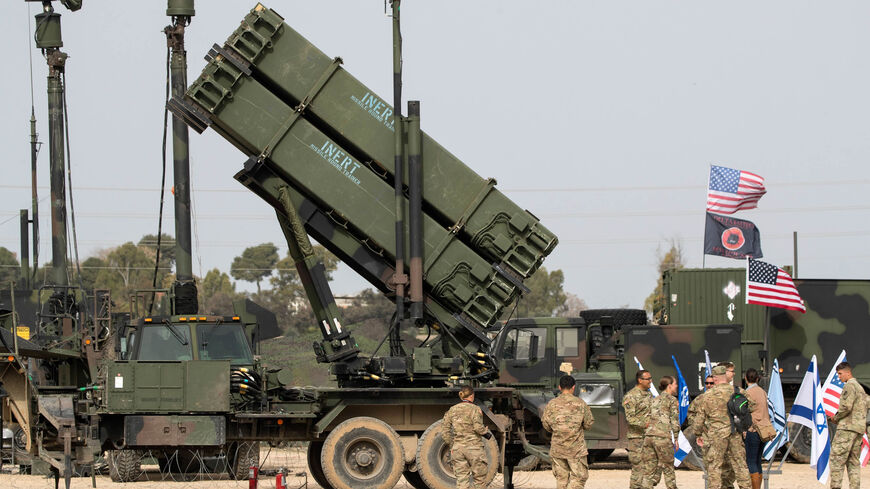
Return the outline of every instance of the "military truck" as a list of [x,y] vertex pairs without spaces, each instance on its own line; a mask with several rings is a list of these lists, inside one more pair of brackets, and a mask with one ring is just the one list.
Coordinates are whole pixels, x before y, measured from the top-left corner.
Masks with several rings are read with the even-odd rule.
[[[644,311],[589,311],[577,319],[498,320],[525,289],[523,284],[555,246],[557,237],[495,189],[495,181],[482,179],[419,129],[419,104],[409,103],[409,117],[400,119],[388,104],[341,68],[341,59],[330,59],[288,26],[277,13],[258,4],[223,45],[215,45],[207,57],[208,65],[182,98],[172,99],[170,109],[197,131],[213,128],[248,156],[235,178],[274,208],[324,338],[313,345],[318,361],[328,364],[339,388],[297,388],[295,380],[239,358],[216,362],[207,358],[193,321],[213,326],[214,319],[185,316],[145,317],[135,326],[184,353],[160,361],[134,356],[111,365],[100,409],[102,421],[112,419],[114,428],[101,431],[101,441],[120,460],[132,460],[131,451],[171,446],[224,450],[230,444],[256,440],[309,440],[309,464],[316,479],[326,487],[391,486],[402,473],[418,487],[452,487],[453,480],[438,426],[460,383],[475,383],[491,429],[498,435],[487,447],[494,476],[497,459],[504,467],[509,486],[511,467],[526,453],[544,454],[548,434],[540,429],[540,409],[553,396],[560,365],[567,362],[582,384],[579,390],[603,422],[589,435],[593,449],[606,451],[626,444],[620,404],[627,378],[636,370],[625,365],[626,352],[642,361],[657,362],[674,352],[691,365],[703,358],[704,341],[713,341],[721,358],[732,358],[739,349],[739,328],[730,326],[663,328],[647,326]],[[396,312],[382,343],[390,342],[385,356],[363,355],[343,321],[307,236],[311,235],[395,302],[403,305],[402,285],[419,281],[422,293]],[[399,331],[408,324],[426,329],[427,339],[409,349]],[[391,169],[385,162],[396,157],[396,148],[409,154],[407,178],[401,164]],[[407,270],[401,258],[406,250],[397,236],[408,237],[411,260]],[[202,402],[196,391],[216,392],[221,402]],[[412,223],[406,231],[401,216],[408,214]],[[145,336],[136,340],[141,355]],[[164,390],[161,382],[177,379]]]
[[[407,117],[379,97],[289,27],[277,13],[258,4],[224,45],[214,45],[202,75],[169,108],[198,132],[211,126],[248,156],[235,178],[273,207],[314,310],[323,339],[313,345],[317,361],[329,366],[339,388],[297,387],[299,380],[261,364],[253,353],[263,335],[242,309],[229,316],[202,315],[162,308],[163,313],[133,314],[113,324],[114,356],[105,361],[64,411],[91,423],[78,425],[76,441],[108,451],[113,480],[134,480],[146,453],[171,470],[203,465],[203,456],[222,459],[228,473],[239,478],[256,459],[256,441],[308,441],[308,462],[316,481],[326,488],[374,487],[390,489],[402,474],[416,487],[447,488],[455,484],[439,429],[444,411],[455,402],[459,385],[474,383],[489,426],[496,435],[486,446],[491,479],[501,464],[508,487],[513,465],[528,452],[545,458],[548,435],[540,426],[540,410],[553,395],[561,366],[568,364],[599,421],[588,437],[596,455],[625,445],[625,423],[619,408],[622,395],[635,376],[634,356],[657,374],[674,372],[667,365],[671,354],[692,366],[701,361],[705,344],[712,343],[715,357],[739,361],[739,326],[648,326],[644,311],[587,311],[578,319],[522,319],[500,322],[558,240],[533,214],[520,208],[420,130],[419,103],[410,103]],[[385,353],[361,352],[333,299],[322,266],[313,256],[311,235],[398,305],[384,335]],[[424,342],[403,333],[410,327],[427,331]],[[398,22],[398,2],[393,2],[393,21]]]
[[[847,359],[852,364],[855,377],[870,393],[870,344],[866,340],[865,326],[870,323],[870,280],[818,279],[795,279],[794,282],[807,308],[806,313],[745,303],[746,279],[746,268],[724,268],[720,269],[681,269],[664,271],[663,288],[666,301],[665,324],[675,325],[702,322],[718,322],[743,325],[741,356],[744,369],[751,367],[768,373],[773,360],[778,358],[787,410],[791,406],[813,354],[818,358],[822,375],[827,374],[843,349],[847,350]],[[790,454],[799,462],[809,462],[811,441],[807,430],[803,430],[802,436],[794,437]],[[798,427],[790,427],[794,434]]]

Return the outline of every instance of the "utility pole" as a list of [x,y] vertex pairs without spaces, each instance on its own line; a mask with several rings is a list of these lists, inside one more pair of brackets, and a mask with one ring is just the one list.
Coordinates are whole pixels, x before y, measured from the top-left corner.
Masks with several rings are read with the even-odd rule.
[[67,54],[59,50],[63,45],[61,34],[61,15],[55,12],[50,1],[43,1],[43,13],[36,14],[36,46],[42,49],[49,69],[47,85],[49,120],[50,181],[52,238],[52,270],[50,275],[52,285],[64,287],[69,285],[67,270],[67,242],[68,238],[66,226],[66,191],[64,182],[65,168],[64,124],[64,95],[63,76]]
[[[173,114],[172,118],[173,134],[174,202],[175,216],[176,281],[174,285],[174,314],[196,314],[198,310],[198,302],[197,289],[192,270],[189,148],[188,127],[182,120]],[[172,23],[164,29],[168,47],[171,51],[170,72],[171,97],[181,99],[186,89],[187,64],[184,37],[185,29],[195,14],[194,0],[168,0],[167,15],[171,17]]]

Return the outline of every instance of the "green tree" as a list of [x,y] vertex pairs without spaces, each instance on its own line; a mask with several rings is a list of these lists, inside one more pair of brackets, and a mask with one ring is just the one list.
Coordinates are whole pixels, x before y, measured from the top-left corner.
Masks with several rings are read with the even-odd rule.
[[652,320],[654,324],[659,324],[663,323],[666,303],[666,299],[663,288],[663,274],[666,270],[675,269],[682,269],[685,265],[681,245],[678,241],[672,239],[670,242],[670,248],[664,253],[660,244],[656,252],[658,263],[658,277],[656,286],[654,290],[645,300],[645,309],[652,314]]
[[566,299],[562,306],[558,310],[556,314],[557,317],[576,317],[580,315],[580,312],[589,308],[585,301],[578,296],[572,293],[566,293]]
[[[160,266],[161,272],[170,270],[175,262],[175,243],[175,239],[171,236],[165,233],[161,233],[160,246]],[[152,259],[156,256],[158,239],[156,234],[146,234],[138,241],[138,246],[143,247]]]
[[278,249],[273,243],[264,243],[259,245],[247,248],[243,251],[242,255],[235,258],[232,263],[230,273],[234,279],[256,283],[258,296],[261,292],[260,284],[261,280],[271,275],[279,260]]
[[14,253],[4,247],[0,247],[0,289],[8,290],[10,282],[18,281],[20,274],[20,265]]
[[[277,316],[279,325],[286,331],[301,331],[314,330],[315,319],[300,279],[296,270],[294,260],[289,254],[277,262],[275,275],[270,278],[271,289],[258,295],[259,300]],[[315,255],[324,266],[327,280],[331,282],[332,272],[336,269],[339,262],[338,258],[320,245],[315,245],[313,249]]]
[[106,263],[103,259],[93,256],[95,257],[88,257],[81,265],[82,285],[85,290],[92,290],[98,288],[98,277],[101,271],[106,267]]
[[238,295],[235,290],[235,286],[231,281],[229,276],[218,269],[214,268],[207,273],[200,283],[199,289],[200,299],[200,311],[204,314],[228,314],[232,309],[232,302],[236,299]]
[[[561,270],[547,271],[546,267],[541,267],[530,278],[525,281],[525,285],[532,291],[521,297],[517,306],[514,317],[551,317],[557,314],[565,303],[567,297],[563,289],[564,275]],[[512,312],[508,309],[505,316]]]
[[121,307],[127,304],[130,296],[137,289],[144,289],[151,288],[154,262],[153,257],[149,257],[145,250],[130,241],[109,251],[103,260],[105,268],[101,269],[94,280],[95,287],[109,289],[115,302]]

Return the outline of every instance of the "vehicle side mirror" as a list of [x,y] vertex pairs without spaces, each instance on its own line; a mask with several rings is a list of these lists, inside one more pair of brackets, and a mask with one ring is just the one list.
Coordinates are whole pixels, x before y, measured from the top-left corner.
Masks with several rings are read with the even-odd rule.
[[123,338],[120,338],[120,348],[121,358],[124,359],[126,358],[127,348],[127,340],[125,337],[121,337]]
[[537,355],[539,338],[536,334],[532,334],[529,339],[529,351],[528,355],[530,363],[539,360]]

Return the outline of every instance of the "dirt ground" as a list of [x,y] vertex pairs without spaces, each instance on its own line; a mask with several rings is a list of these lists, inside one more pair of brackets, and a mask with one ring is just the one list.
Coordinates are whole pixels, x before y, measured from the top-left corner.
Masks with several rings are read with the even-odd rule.
[[[248,481],[233,481],[221,476],[204,474],[193,476],[188,476],[188,480],[176,480],[159,472],[156,466],[144,466],[145,472],[137,483],[113,483],[106,475],[96,476],[96,488],[106,489],[125,487],[131,489],[155,489],[160,488],[183,489],[248,489]],[[304,452],[297,449],[264,451],[260,455],[264,473],[259,479],[259,489],[275,489],[275,472],[282,467],[288,471],[287,487],[291,489],[305,489],[306,479],[311,489],[320,488],[310,477],[305,478],[307,470]],[[586,489],[615,489],[628,487],[630,468],[624,453],[617,452],[606,461],[595,465],[591,469]],[[808,465],[785,463],[782,475],[771,475],[769,488],[796,489],[818,489],[824,487],[815,480],[814,472]],[[0,474],[0,489],[28,489],[54,487],[54,481],[44,476],[37,476],[10,474],[5,466],[4,473]],[[555,489],[555,480],[549,470],[533,472],[516,472],[514,479],[515,487],[524,489]],[[699,489],[705,487],[701,471],[677,470],[677,483],[680,488]],[[72,487],[76,489],[84,489],[92,487],[91,477],[73,478]],[[870,488],[870,466],[862,469],[861,478],[863,487]],[[496,489],[502,488],[502,478],[498,476],[490,487]],[[396,489],[413,489],[408,483],[401,479]],[[663,482],[657,487],[664,487]]]

